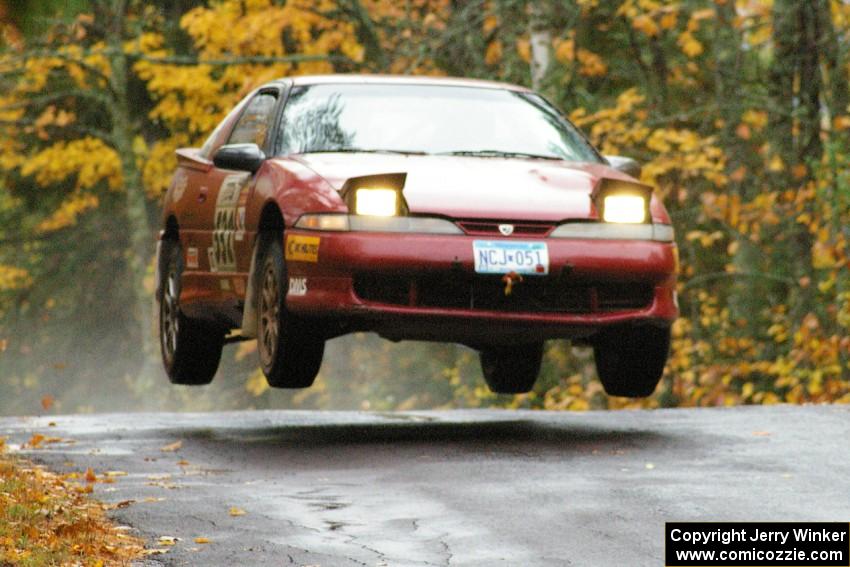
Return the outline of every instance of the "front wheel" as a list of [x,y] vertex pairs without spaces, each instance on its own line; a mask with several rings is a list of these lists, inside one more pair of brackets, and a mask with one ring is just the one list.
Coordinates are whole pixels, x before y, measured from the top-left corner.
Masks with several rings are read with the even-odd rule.
[[279,234],[262,239],[259,243],[265,250],[258,275],[258,326],[257,339],[261,366],[270,386],[281,388],[305,388],[311,386],[320,369],[324,350],[324,339],[313,330],[309,324],[297,318],[287,311],[285,304],[288,283]]
[[651,395],[662,377],[670,347],[671,331],[669,327],[662,328],[652,327],[628,327],[602,331],[593,340],[594,355],[598,375],[608,395],[637,398]]
[[543,343],[535,343],[530,345],[508,346],[494,346],[483,349],[480,353],[481,368],[486,382],[492,392],[504,394],[516,394],[529,392],[533,387],[541,368],[543,349]]
[[201,321],[189,318],[182,313],[180,306],[181,277],[183,269],[182,250],[179,241],[163,241],[161,253],[165,256],[165,266],[159,284],[159,328],[161,352],[165,369],[171,383],[183,385],[205,385],[211,382],[219,366],[224,343],[224,331]]

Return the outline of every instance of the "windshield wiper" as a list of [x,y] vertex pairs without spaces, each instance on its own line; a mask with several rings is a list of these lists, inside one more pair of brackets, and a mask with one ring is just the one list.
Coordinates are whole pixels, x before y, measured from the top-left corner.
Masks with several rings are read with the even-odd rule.
[[300,152],[301,154],[322,153],[369,153],[388,154],[411,155],[427,155],[426,152],[421,151],[405,150],[381,149],[351,148],[339,148],[335,149],[317,149]]
[[565,158],[549,155],[543,155],[523,152],[483,149],[481,150],[461,150],[445,152],[441,152],[433,155],[471,156],[478,157],[514,157],[540,159],[555,160],[561,161]]

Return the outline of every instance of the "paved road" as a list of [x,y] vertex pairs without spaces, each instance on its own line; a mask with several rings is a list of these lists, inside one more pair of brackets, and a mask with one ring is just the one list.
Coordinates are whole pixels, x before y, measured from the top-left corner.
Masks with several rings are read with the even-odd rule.
[[[669,520],[850,520],[850,406],[789,407],[574,413],[475,411],[388,413],[291,412],[266,411],[205,414],[134,414],[1,419],[0,434],[19,444],[35,433],[75,440],[26,453],[56,470],[126,471],[114,484],[96,484],[95,495],[106,502],[137,501],[113,513],[119,522],[133,526],[152,543],[161,535],[182,538],[166,555],[150,557],[150,565],[446,566],[662,565],[663,523]],[[160,449],[179,440],[183,445],[172,453]],[[247,513],[241,517],[228,514],[234,505]],[[210,538],[210,544],[194,544],[195,537]]]

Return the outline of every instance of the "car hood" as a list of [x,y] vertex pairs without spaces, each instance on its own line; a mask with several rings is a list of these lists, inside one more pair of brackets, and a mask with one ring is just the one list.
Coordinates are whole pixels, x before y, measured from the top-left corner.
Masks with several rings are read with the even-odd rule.
[[325,153],[319,154],[303,154],[294,158],[314,171],[339,191],[347,179],[358,176],[405,172],[407,176],[403,192],[411,213],[446,215],[455,218],[501,219],[555,221],[593,218],[590,196],[600,179],[611,178],[635,181],[630,177],[604,164],[565,162],[536,159],[485,158],[479,157]]

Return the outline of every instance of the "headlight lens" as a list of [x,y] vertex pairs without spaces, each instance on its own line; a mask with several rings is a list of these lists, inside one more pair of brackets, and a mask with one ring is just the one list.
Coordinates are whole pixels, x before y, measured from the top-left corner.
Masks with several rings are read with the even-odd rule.
[[612,194],[604,196],[603,213],[603,219],[605,222],[618,223],[642,223],[646,221],[646,201],[644,197],[636,195],[616,194]]
[[565,238],[591,240],[648,240],[660,242],[674,242],[674,231],[672,225],[653,223],[654,224],[644,223],[633,224],[594,222],[572,222],[559,225],[550,234],[550,238]]
[[336,231],[348,231],[350,228],[349,215],[345,214],[305,214],[300,217],[294,226],[301,228],[313,230]]
[[313,214],[303,214],[295,224],[296,228],[313,230],[336,231],[407,233],[456,235],[464,234],[462,230],[452,222],[445,219],[430,217],[409,217],[405,216],[393,217],[386,217],[351,215],[335,213],[325,213]]
[[355,212],[360,215],[388,217],[397,215],[399,208],[399,198],[398,191],[393,189],[379,188],[358,188],[355,194]]

